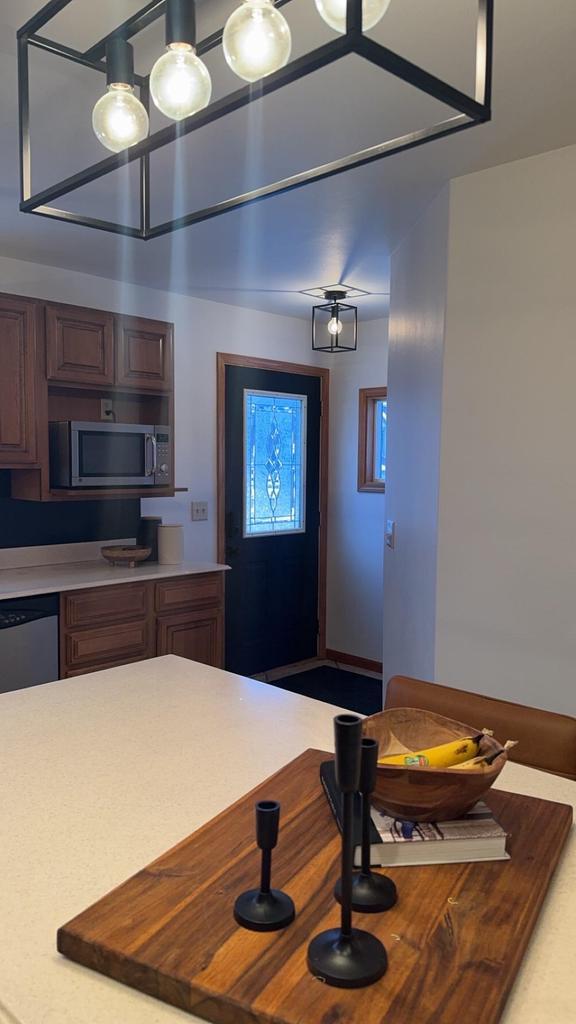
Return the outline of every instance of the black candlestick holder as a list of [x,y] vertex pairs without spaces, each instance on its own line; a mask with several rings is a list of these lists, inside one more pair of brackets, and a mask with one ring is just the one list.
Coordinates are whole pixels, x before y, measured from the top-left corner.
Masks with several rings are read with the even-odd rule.
[[359,717],[351,715],[340,715],[335,718],[336,782],[343,795],[341,877],[340,883],[341,921],[340,928],[331,929],[317,935],[309,945],[307,962],[310,972],[319,979],[332,986],[344,988],[359,988],[373,984],[383,976],[387,968],[387,956],[384,946],[376,936],[352,927],[353,843],[353,800],[360,783],[362,722]]
[[[371,795],[375,788],[378,756],[378,741],[365,737],[361,743],[361,763],[359,788],[362,802],[362,826],[361,871],[353,873],[352,890],[352,909],[357,912],[370,913],[384,912],[392,908],[397,901],[397,893],[395,883],[388,876],[372,873],[370,863],[370,853]],[[335,886],[335,898],[341,903],[341,879]]]
[[271,863],[272,851],[277,844],[280,812],[280,803],[273,801],[261,801],[256,804],[256,826],[258,847],[262,850],[261,877],[260,888],[245,892],[236,899],[234,910],[234,916],[237,923],[252,931],[274,931],[284,928],[293,922],[295,915],[295,908],[292,900],[287,894],[271,888]]

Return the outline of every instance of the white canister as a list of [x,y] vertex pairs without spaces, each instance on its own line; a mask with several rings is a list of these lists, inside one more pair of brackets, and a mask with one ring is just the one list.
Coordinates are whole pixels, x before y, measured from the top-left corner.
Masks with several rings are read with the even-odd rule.
[[158,527],[158,563],[163,564],[175,565],[183,562],[183,529],[182,525],[176,524],[165,524]]

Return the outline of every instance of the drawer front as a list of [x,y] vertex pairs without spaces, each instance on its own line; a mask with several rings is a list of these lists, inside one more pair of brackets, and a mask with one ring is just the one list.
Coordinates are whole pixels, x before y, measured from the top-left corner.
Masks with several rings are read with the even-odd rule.
[[149,610],[150,589],[146,582],[141,582],[96,588],[65,593],[62,597],[62,621],[65,627],[74,628],[85,626],[96,626],[107,622],[115,623],[119,620],[126,622],[146,618]]
[[72,678],[93,672],[119,667],[134,663],[142,662],[142,656],[123,658],[117,661],[107,661],[104,663],[86,664],[81,667],[67,669],[61,674],[60,678]]
[[84,666],[105,667],[106,663],[118,663],[122,661],[145,659],[152,655],[152,631],[148,622],[132,622],[93,629],[77,630],[64,635],[65,666],[67,671],[76,667]]
[[203,605],[211,605],[221,603],[223,595],[222,573],[211,573],[211,574],[183,577],[167,580],[156,584],[156,598],[155,603],[156,611],[160,614],[165,614],[192,607]]

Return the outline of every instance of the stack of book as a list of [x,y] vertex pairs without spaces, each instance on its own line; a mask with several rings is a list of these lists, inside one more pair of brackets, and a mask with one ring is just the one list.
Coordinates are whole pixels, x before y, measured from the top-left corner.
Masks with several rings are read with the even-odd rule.
[[[423,865],[502,860],[510,859],[506,849],[507,834],[498,823],[485,803],[479,801],[465,816],[453,821],[430,823],[416,823],[412,826],[398,821],[373,808],[371,812],[371,866],[387,866]],[[325,793],[339,828],[341,829],[341,795],[336,784],[333,760],[321,764],[320,777]],[[359,867],[361,863],[361,810],[360,797],[356,796],[354,823],[355,845],[355,866]]]

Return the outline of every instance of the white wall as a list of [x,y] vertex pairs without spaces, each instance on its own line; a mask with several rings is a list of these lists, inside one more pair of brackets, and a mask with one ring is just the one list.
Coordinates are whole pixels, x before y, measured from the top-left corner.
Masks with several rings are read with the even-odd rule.
[[[313,364],[309,324],[301,319],[270,314],[131,285],[112,280],[0,257],[0,290],[52,300],[173,321],[175,325],[176,484],[190,490],[171,499],[147,499],[142,502],[143,514],[161,514],[166,522],[184,523],[186,557],[199,560],[216,558],[216,352],[224,351]],[[208,500],[209,521],[191,523],[190,504],[191,500]]]
[[559,711],[576,714],[576,300],[576,150],[573,146],[458,179],[451,186],[449,279],[444,381],[436,643],[436,678],[477,691]]
[[382,655],[383,549],[384,494],[357,491],[359,389],[365,387],[387,386],[387,318],[359,323],[358,351],[351,353],[341,353],[323,362],[331,367],[330,462],[328,536],[328,619],[327,646],[332,649],[380,662]]
[[387,515],[398,520],[398,546],[385,559],[385,676],[399,671],[558,712],[576,713],[576,451],[574,424],[576,380],[576,278],[574,258],[576,231],[576,145],[452,181],[448,199],[441,197],[398,250],[393,261],[389,366],[389,437]]
[[433,679],[436,584],[436,551],[445,300],[448,232],[448,193],[446,189],[434,202],[392,257],[388,379],[388,429],[386,517],[396,522],[395,549],[385,548],[384,573],[384,681],[398,673]]

